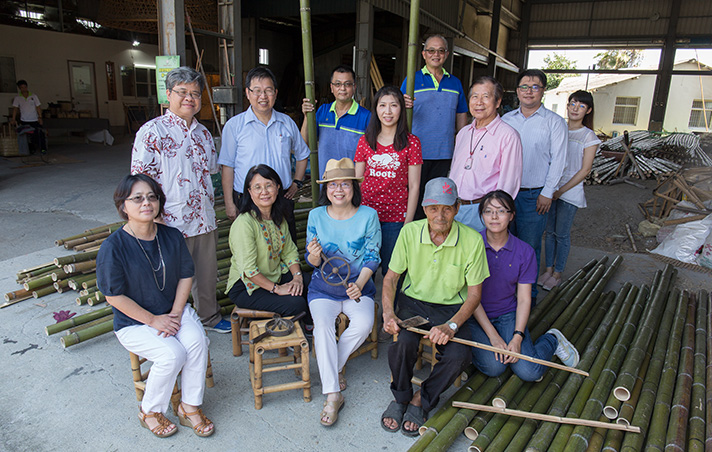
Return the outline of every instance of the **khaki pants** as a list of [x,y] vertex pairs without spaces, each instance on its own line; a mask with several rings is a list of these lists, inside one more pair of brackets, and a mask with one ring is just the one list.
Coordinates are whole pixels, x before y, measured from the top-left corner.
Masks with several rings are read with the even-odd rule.
[[217,271],[216,249],[218,237],[217,229],[208,233],[186,238],[185,241],[194,263],[195,271],[192,288],[193,305],[203,325],[209,327],[216,325],[221,319],[219,308],[216,297]]

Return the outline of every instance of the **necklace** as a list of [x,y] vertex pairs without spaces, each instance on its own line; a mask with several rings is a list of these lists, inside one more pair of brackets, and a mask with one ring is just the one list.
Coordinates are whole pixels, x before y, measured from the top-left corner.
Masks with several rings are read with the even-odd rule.
[[[477,147],[485,136],[487,132],[486,129],[473,148],[472,144],[475,128],[474,123],[471,130],[470,145],[469,156],[466,160],[464,168],[465,170],[469,170],[472,168],[473,160],[473,155]],[[479,151],[483,151],[483,146],[481,146]]]
[[[157,228],[155,238],[158,245],[159,255],[160,261],[155,269],[154,269],[151,261],[146,251],[140,242],[136,234],[127,222],[126,225],[136,240],[144,254],[149,263],[150,268],[151,268],[155,283],[160,292],[164,291],[166,280],[166,272],[165,265],[159,240],[158,239]],[[163,286],[159,285],[156,274],[162,267],[163,269],[162,273],[163,279]]]

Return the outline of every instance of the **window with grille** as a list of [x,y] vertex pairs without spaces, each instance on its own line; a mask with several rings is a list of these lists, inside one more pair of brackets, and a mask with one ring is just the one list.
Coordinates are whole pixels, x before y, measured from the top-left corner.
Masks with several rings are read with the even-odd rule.
[[640,100],[640,97],[616,97],[612,124],[626,124],[635,125],[637,121],[637,117]]
[[712,100],[703,100],[694,100],[692,106],[688,127],[693,128],[709,128],[712,124]]

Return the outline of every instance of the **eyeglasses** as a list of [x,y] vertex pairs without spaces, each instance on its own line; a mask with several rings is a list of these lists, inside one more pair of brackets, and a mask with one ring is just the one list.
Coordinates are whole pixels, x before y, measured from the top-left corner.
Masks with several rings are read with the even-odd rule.
[[190,96],[190,98],[195,99],[199,99],[203,96],[201,92],[193,91],[190,92],[186,90],[175,90],[171,89],[171,91],[181,98],[185,98]]
[[346,88],[350,88],[354,86],[354,82],[332,82],[331,85],[338,89],[340,89],[342,86]]
[[247,89],[254,95],[259,98],[260,97],[264,94],[269,97],[275,96],[276,92],[277,91],[273,88],[267,88],[263,90],[258,88],[256,89],[252,89],[248,87]]
[[490,209],[488,208],[483,211],[483,215],[488,216],[494,216],[495,214],[498,216],[502,216],[508,213],[511,213],[511,210],[501,209]]
[[277,185],[270,183],[266,183],[265,185],[261,185],[257,184],[250,187],[249,189],[254,192],[259,192],[266,191],[270,192],[276,189]]
[[520,85],[517,87],[520,91],[525,92],[531,91],[536,93],[540,91],[544,87],[535,84],[530,86],[528,85]]
[[577,101],[572,101],[567,104],[568,106],[569,107],[573,109],[585,110],[589,108],[589,106],[583,103],[581,103]]
[[152,194],[144,195],[138,195],[133,197],[127,198],[124,200],[130,201],[138,205],[142,204],[145,200],[147,200],[152,203],[158,201],[158,199],[157,195],[150,193]]
[[346,182],[338,183],[332,182],[328,184],[327,185],[328,189],[335,191],[339,188],[344,191],[350,190],[352,188],[352,184],[350,182]]
[[442,48],[438,49],[434,49],[430,48],[432,49],[425,49],[424,51],[430,56],[432,56],[436,54],[441,55],[445,55],[447,52],[447,50]]

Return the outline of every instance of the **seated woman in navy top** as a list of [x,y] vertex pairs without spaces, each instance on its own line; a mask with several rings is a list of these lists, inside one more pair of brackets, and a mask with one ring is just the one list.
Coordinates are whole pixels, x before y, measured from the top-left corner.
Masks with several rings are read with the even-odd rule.
[[124,177],[115,191],[114,200],[119,215],[128,222],[102,242],[97,258],[97,285],[114,310],[114,331],[120,343],[129,351],[153,362],[147,381],[139,413],[140,424],[160,438],[170,436],[177,432],[177,426],[165,417],[177,375],[181,372],[181,400],[177,415],[182,425],[191,427],[197,436],[211,436],[214,432],[213,423],[204,415],[199,407],[203,400],[209,341],[194,309],[186,304],[191,289],[194,265],[181,232],[176,229],[154,222],[162,213],[166,198],[159,184],[149,176],[138,174]]
[[[476,322],[469,322],[473,341],[549,361],[555,353],[566,366],[576,366],[580,360],[578,352],[559,330],[553,328],[533,342],[527,327],[531,306],[531,285],[536,282],[538,272],[533,248],[507,231],[515,215],[515,204],[511,196],[501,189],[486,194],[479,205],[479,213],[486,228],[483,235],[490,275],[483,283],[481,303],[474,313]],[[510,364],[514,373],[524,381],[535,381],[543,375],[548,367],[513,357],[472,347],[473,362],[482,373],[489,376],[500,376]]]

